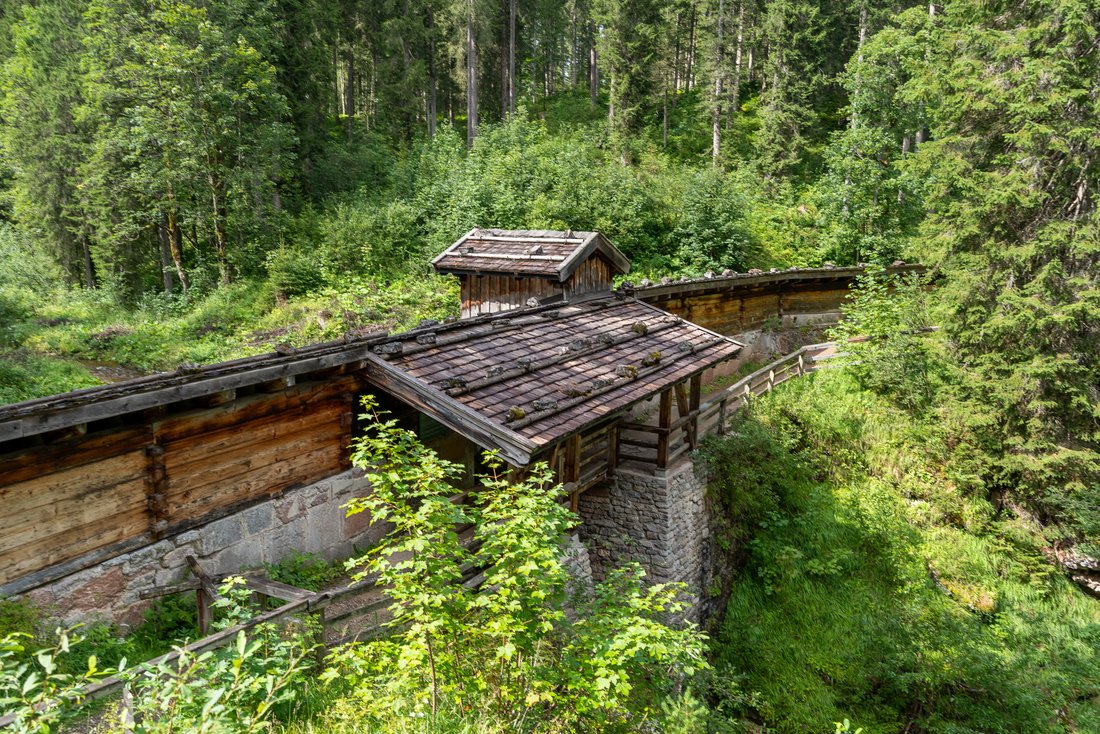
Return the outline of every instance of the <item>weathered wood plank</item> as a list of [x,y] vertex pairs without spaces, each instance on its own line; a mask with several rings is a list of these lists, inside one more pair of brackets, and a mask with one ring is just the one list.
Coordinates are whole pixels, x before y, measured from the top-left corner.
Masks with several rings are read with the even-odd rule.
[[55,536],[65,537],[70,528],[101,522],[107,524],[114,522],[115,517],[135,509],[145,510],[147,506],[144,480],[139,477],[84,493],[77,497],[60,500],[33,508],[14,515],[5,514],[2,519],[3,526],[0,530],[0,549],[17,547],[24,544]]
[[0,456],[0,493],[3,486],[15,484],[50,473],[62,471],[131,451],[134,446],[148,443],[151,439],[151,429],[145,425],[93,433],[76,440],[54,445],[33,447]]
[[[206,516],[221,508],[258,498],[279,493],[287,487],[311,483],[335,474],[342,470],[341,452],[336,447],[326,447],[267,466],[262,470],[240,475],[229,482],[217,482],[213,485],[206,485],[209,491],[191,491],[169,496],[169,512],[173,524],[186,523]],[[217,487],[217,492],[213,491],[212,486]]]
[[341,418],[353,410],[351,400],[335,403],[324,403],[312,408],[301,408],[282,414],[224,429],[190,436],[184,439],[165,443],[167,469],[172,473],[187,472],[192,465],[218,464],[228,461],[255,446],[268,444],[282,438],[315,430],[340,426]]
[[0,583],[6,583],[22,576],[77,557],[87,552],[140,535],[149,522],[144,506],[112,517],[108,523],[100,520],[82,526],[65,528],[62,533],[48,536],[40,540],[10,549],[3,554],[4,561],[0,566]]
[[83,465],[0,487],[0,504],[4,509],[3,518],[14,518],[52,504],[74,501],[88,495],[98,494],[101,490],[145,475],[146,461],[143,447],[139,446],[124,454],[116,455],[99,462]]

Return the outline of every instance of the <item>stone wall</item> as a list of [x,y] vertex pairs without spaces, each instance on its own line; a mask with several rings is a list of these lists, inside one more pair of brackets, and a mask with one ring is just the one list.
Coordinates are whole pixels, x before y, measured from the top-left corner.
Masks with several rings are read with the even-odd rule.
[[210,575],[228,574],[277,562],[294,551],[310,552],[332,559],[351,556],[356,545],[363,549],[379,541],[388,528],[378,524],[372,526],[366,512],[348,518],[342,505],[369,492],[370,485],[356,468],[307,486],[288,490],[277,497],[180,534],[126,553],[22,594],[64,624],[93,618],[129,625],[140,621],[149,601],[140,599],[140,592],[183,582],[189,575],[186,556],[195,556]]
[[620,468],[612,481],[583,493],[579,499],[580,533],[589,549],[593,574],[597,580],[602,579],[608,570],[624,562],[636,561],[644,567],[651,583],[680,582],[686,584],[691,609],[685,618],[700,621],[707,563],[709,531],[706,510],[706,481],[696,475],[694,464],[688,458],[665,470],[636,471]]

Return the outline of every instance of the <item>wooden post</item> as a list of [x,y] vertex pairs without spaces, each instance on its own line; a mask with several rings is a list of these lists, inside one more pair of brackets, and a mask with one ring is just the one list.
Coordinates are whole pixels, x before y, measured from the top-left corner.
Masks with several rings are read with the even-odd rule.
[[689,415],[691,410],[686,391],[683,383],[676,383],[674,386],[674,392],[676,400],[677,408],[680,417],[685,417]]
[[317,635],[316,658],[318,669],[322,669],[327,655],[328,649],[326,638],[326,622],[325,609],[323,608],[316,610],[313,614],[317,628]]
[[701,384],[702,374],[697,374],[690,378],[689,405],[690,414],[689,429],[689,439],[692,450],[698,448],[699,438],[699,410],[701,402]]
[[659,404],[659,426],[657,452],[657,468],[666,468],[668,461],[672,403],[672,389],[666,389],[660,393]]
[[207,635],[213,621],[213,617],[211,605],[211,600],[204,589],[200,586],[196,591],[197,603],[199,635],[203,637]]
[[163,445],[152,444],[145,447],[146,461],[145,487],[147,508],[150,514],[150,525],[154,539],[160,539],[163,535],[168,526],[168,505],[165,492],[167,474],[165,465]]
[[767,384],[767,391],[769,392],[774,389],[774,370],[769,370]]
[[799,377],[804,376],[804,359],[802,354],[800,353],[798,357],[798,369],[797,373]]
[[612,425],[608,430],[608,455],[607,459],[608,471],[608,475],[613,474],[617,467],[619,459],[618,450],[618,445],[619,429],[617,425]]
[[194,556],[187,555],[185,559],[192,573],[199,582],[199,587],[196,591],[197,597],[199,632],[202,637],[206,635],[213,621],[212,602],[219,597],[212,578],[204,572]]
[[577,482],[580,480],[581,470],[581,437],[579,434],[574,436],[570,439],[570,444],[569,448],[570,454],[570,462],[571,472],[570,481]]
[[726,417],[727,403],[726,398],[723,397],[720,401],[719,406],[718,431],[718,435],[725,435],[726,429]]

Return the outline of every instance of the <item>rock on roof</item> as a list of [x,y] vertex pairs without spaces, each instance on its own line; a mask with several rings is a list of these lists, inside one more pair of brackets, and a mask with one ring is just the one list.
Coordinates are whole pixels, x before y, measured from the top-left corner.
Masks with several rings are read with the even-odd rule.
[[371,372],[388,388],[463,433],[472,434],[501,450],[512,463],[527,464],[531,455],[709,367],[738,355],[741,344],[642,302],[610,297],[581,303],[522,310],[409,332],[374,347]]
[[614,273],[624,274],[630,271],[630,261],[599,232],[524,230],[473,229],[433,260],[436,271],[444,273],[500,273],[549,277],[565,282],[582,262],[595,253],[600,253],[612,263]]

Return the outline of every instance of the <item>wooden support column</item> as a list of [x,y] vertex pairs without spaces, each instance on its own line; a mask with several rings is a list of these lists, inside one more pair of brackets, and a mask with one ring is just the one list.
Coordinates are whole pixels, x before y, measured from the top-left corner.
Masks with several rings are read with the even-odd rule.
[[167,476],[164,458],[165,451],[163,446],[156,444],[145,446],[146,462],[145,487],[146,491],[146,502],[150,518],[150,526],[154,538],[160,539],[169,524],[167,499],[166,498]]
[[618,446],[619,428],[617,424],[608,427],[608,450],[607,463],[609,476],[614,473],[617,467],[619,458]]
[[218,598],[217,589],[211,577],[205,573],[194,556],[187,555],[185,559],[192,573],[199,582],[199,587],[196,591],[197,596],[199,632],[201,636],[205,636],[209,630],[213,620],[212,602]]
[[567,482],[575,485],[569,494],[570,509],[573,513],[577,513],[579,508],[579,499],[580,489],[578,485],[581,471],[581,435],[574,435],[567,439],[565,448],[566,454],[566,470]]
[[690,413],[689,425],[689,439],[691,447],[693,450],[698,448],[699,438],[699,412],[701,401],[701,388],[702,374],[700,373],[690,378],[690,383],[689,396],[688,400]]
[[666,468],[668,463],[672,405],[672,388],[661,391],[659,401],[659,429],[657,440],[657,468]]

